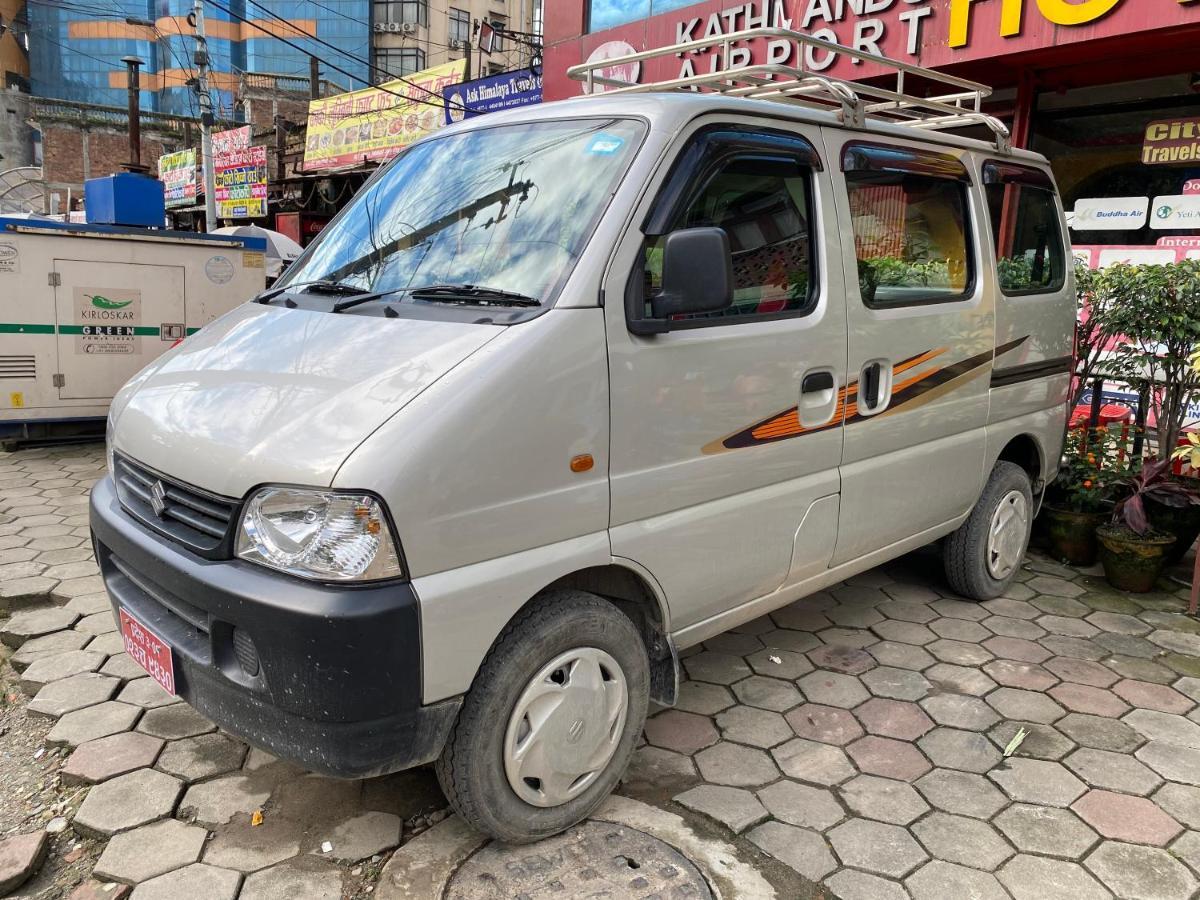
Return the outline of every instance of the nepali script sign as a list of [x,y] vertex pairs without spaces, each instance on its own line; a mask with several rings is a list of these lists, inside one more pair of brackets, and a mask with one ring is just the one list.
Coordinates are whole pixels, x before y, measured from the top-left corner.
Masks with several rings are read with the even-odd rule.
[[441,96],[447,88],[463,81],[466,60],[457,60],[409,75],[403,80],[391,81],[379,86],[310,101],[304,161],[305,171],[339,168],[390,159],[406,146],[443,126],[445,122]]
[[263,217],[267,215],[267,151],[265,146],[250,146],[250,125],[212,134],[214,166],[215,198],[218,218],[226,219]]
[[197,177],[196,154],[194,148],[161,155],[158,160],[158,178],[164,184],[165,205],[169,208],[195,204],[197,196]]

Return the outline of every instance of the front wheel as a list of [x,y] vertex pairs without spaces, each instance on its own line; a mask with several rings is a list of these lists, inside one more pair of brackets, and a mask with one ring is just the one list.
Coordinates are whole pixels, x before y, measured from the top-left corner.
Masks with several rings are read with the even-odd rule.
[[586,818],[610,793],[626,767],[644,723],[648,703],[649,667],[644,642],[631,619],[601,597],[579,591],[558,591],[540,598],[508,624],[483,662],[435,769],[442,788],[455,811],[472,826],[506,844],[529,843],[555,834]]
[[1018,570],[1029,542],[1033,505],[1029,475],[1018,465],[1005,461],[998,461],[981,495],[968,519],[947,539],[944,548],[944,567],[950,586],[965,597],[982,601],[1000,596],[1010,585]]

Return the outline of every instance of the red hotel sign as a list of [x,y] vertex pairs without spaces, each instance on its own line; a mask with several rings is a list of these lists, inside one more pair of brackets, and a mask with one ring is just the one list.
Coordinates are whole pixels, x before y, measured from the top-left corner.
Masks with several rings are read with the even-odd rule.
[[[732,4],[727,0],[710,0],[598,32],[584,33],[587,5],[601,0],[555,0],[546,10],[546,91],[548,100],[578,94],[581,87],[565,78],[565,69],[599,52],[611,55],[622,44],[631,52],[767,25],[794,29],[864,50],[932,67],[1186,26],[1200,27],[1200,0],[747,0]],[[669,60],[658,60],[642,68],[640,81],[661,80],[697,73],[768,62],[797,65],[796,48],[789,42],[759,40],[733,47],[726,60],[718,48]],[[877,74],[870,64],[857,64],[816,47],[806,49],[805,67],[851,79]],[[641,0],[603,0],[607,3],[630,3],[630,8],[645,5]]]

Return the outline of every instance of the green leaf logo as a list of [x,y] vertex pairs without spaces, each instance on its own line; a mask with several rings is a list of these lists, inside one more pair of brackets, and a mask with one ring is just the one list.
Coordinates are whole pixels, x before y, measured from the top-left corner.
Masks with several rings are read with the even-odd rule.
[[90,298],[93,306],[103,309],[114,310],[125,308],[133,302],[132,300],[122,301],[114,301],[100,295],[92,295]]

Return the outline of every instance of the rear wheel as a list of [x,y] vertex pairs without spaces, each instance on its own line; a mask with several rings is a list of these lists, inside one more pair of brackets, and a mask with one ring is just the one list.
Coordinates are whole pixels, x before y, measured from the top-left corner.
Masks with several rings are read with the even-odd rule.
[[643,726],[648,702],[649,668],[644,643],[632,621],[605,599],[581,591],[559,591],[540,598],[508,625],[483,662],[435,769],[442,787],[454,810],[472,826],[505,843],[527,843],[553,835],[586,818],[613,789],[624,770]]
[[999,461],[994,468],[981,496],[968,518],[947,540],[944,547],[944,562],[947,579],[955,591],[971,599],[986,600],[1000,596],[1011,583],[1019,568],[1028,544],[1032,520],[1033,501],[1029,477],[1022,468],[1011,462]]

